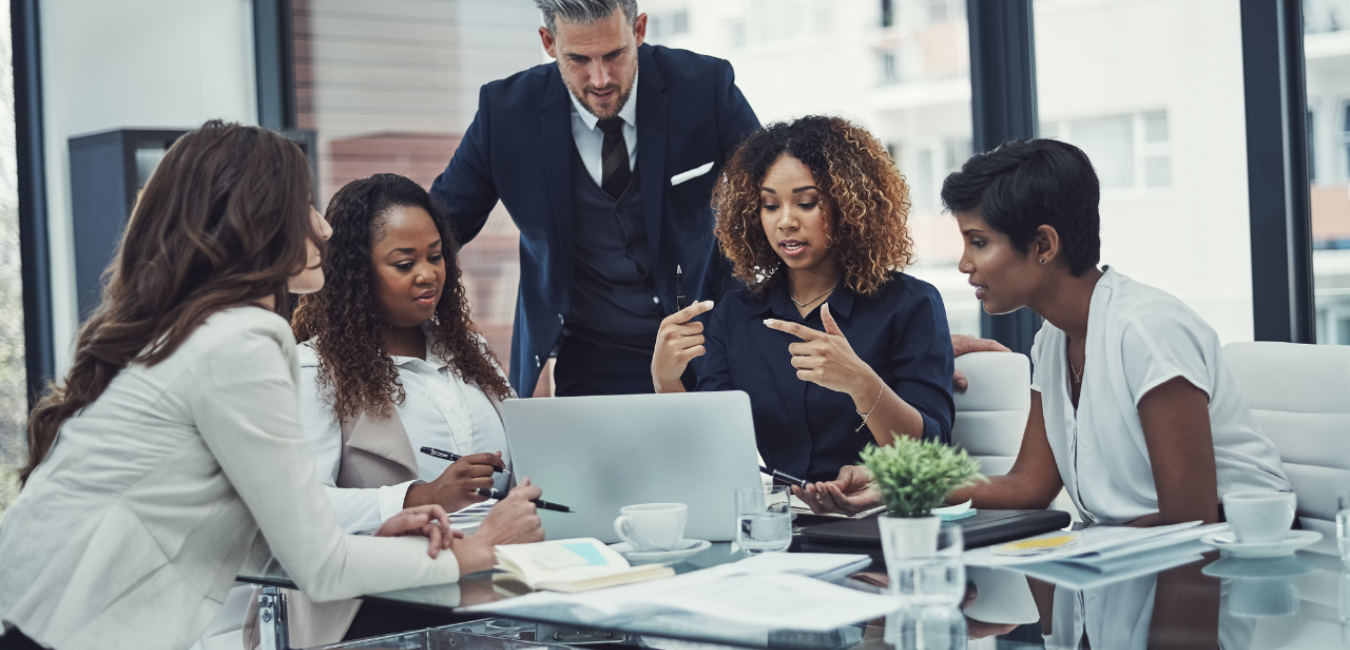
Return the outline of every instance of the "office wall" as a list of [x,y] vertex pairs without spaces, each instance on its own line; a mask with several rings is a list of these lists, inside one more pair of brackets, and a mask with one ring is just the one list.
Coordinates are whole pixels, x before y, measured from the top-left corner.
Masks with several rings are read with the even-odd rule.
[[53,310],[58,376],[68,369],[78,322],[71,227],[68,140],[71,136],[123,127],[191,128],[213,118],[256,124],[256,111],[251,0],[49,0],[40,2],[44,120],[49,229],[51,240]]

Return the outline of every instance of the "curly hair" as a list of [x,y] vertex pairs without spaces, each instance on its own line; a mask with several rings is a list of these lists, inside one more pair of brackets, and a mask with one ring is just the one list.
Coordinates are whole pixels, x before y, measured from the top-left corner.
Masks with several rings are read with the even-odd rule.
[[866,130],[838,117],[808,116],[789,122],[777,122],[748,136],[732,156],[712,197],[717,216],[715,232],[724,253],[733,264],[733,273],[757,294],[779,282],[781,260],[768,240],[761,224],[761,187],[770,168],[783,154],[797,159],[808,168],[823,195],[822,202],[833,229],[831,237],[839,265],[851,290],[863,295],[875,295],[891,278],[891,272],[901,270],[913,261],[913,242],[905,225],[910,208],[909,189],[884,146]]
[[458,245],[443,211],[417,183],[402,176],[386,173],[351,182],[333,196],[325,216],[333,230],[324,259],[325,287],[300,299],[292,320],[297,341],[309,340],[319,356],[319,386],[333,389],[334,410],[339,421],[358,417],[364,411],[387,417],[393,404],[402,404],[407,397],[392,358],[388,355],[382,331],[388,326],[377,305],[373,285],[372,247],[383,226],[383,216],[394,207],[418,207],[430,214],[442,239],[446,274],[443,291],[435,310],[433,352],[445,358],[459,377],[501,400],[511,396],[511,388],[498,372],[495,357],[475,329],[457,261]]

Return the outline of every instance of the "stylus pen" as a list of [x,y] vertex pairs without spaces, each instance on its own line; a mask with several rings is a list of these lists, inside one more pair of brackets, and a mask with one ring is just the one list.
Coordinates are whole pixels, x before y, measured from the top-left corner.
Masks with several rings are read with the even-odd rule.
[[682,279],[682,268],[677,263],[677,269],[675,279],[676,298],[675,309],[677,312],[685,307],[685,300],[684,289]]
[[[459,460],[463,457],[454,453],[431,447],[424,446],[420,448],[421,453],[437,458],[453,462]],[[494,473],[510,474],[509,470],[494,466]]]
[[764,466],[760,466],[760,471],[765,474],[771,476],[775,479],[791,485],[795,485],[804,489],[809,485],[808,481],[790,475],[777,470],[771,470]]
[[[566,506],[549,502],[541,499],[531,500],[538,508],[542,509],[568,513],[574,512],[572,509]],[[506,494],[495,488],[481,488],[476,491],[480,496],[492,499],[502,499],[506,497]]]

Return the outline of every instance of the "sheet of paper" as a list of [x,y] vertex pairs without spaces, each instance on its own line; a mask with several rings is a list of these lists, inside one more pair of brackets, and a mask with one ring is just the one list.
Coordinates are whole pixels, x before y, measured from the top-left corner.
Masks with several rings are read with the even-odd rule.
[[793,630],[824,631],[883,616],[902,607],[892,596],[867,593],[795,574],[765,573],[710,575],[706,571],[692,573],[665,580],[577,594],[536,593],[466,609],[506,616],[531,614],[546,618],[549,612],[566,611],[569,617],[591,625],[602,625],[607,621],[649,614],[655,611],[674,610],[708,618]]
[[[1095,526],[1079,530],[1080,539],[1072,544],[1040,554],[1021,556],[1003,556],[995,554],[993,546],[969,550],[962,557],[966,564],[977,566],[1009,566],[1042,562],[1068,560],[1079,556],[1088,557],[1116,549],[1137,548],[1155,538],[1163,538],[1178,531],[1196,528],[1200,522],[1189,522],[1180,524],[1148,528],[1137,528],[1121,526]],[[1063,535],[1062,531],[1053,531],[1033,538]]]
[[723,564],[703,571],[713,575],[788,573],[818,578],[832,576],[841,572],[853,573],[864,570],[872,564],[872,559],[866,555],[835,554],[827,553],[764,553],[735,562]]

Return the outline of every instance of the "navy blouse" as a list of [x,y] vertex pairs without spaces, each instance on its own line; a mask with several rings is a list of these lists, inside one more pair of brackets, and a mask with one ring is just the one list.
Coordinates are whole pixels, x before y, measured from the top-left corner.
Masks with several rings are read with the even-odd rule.
[[[697,391],[742,390],[750,395],[758,448],[769,467],[813,481],[835,479],[841,466],[856,463],[864,446],[875,439],[867,427],[855,431],[862,422],[849,396],[797,378],[787,346],[801,339],[762,324],[766,317],[795,322],[823,332],[819,306],[803,319],[791,300],[785,280],[755,296],[745,285],[728,292],[715,306],[705,332],[705,353],[698,376]],[[932,285],[902,273],[892,273],[892,279],[874,296],[857,295],[842,279],[827,302],[833,316],[854,350],[903,400],[918,410],[924,420],[924,438],[949,442],[954,413],[952,392],[953,352],[945,310],[939,293]]]

